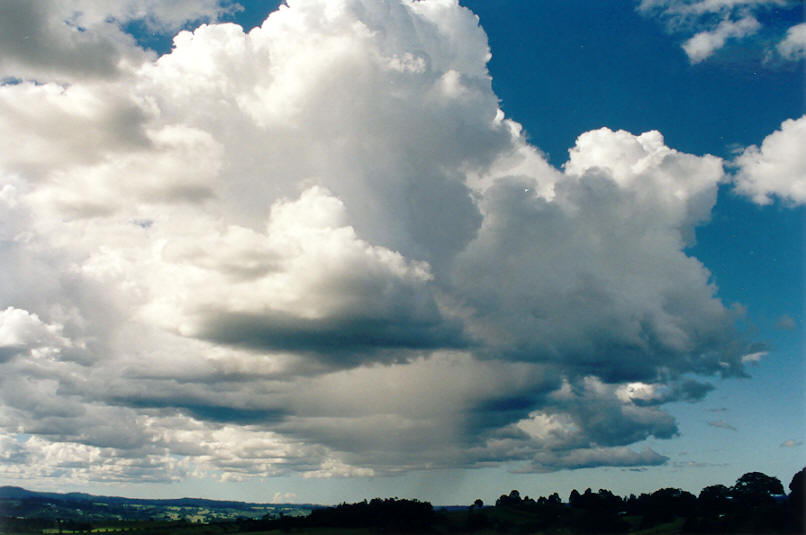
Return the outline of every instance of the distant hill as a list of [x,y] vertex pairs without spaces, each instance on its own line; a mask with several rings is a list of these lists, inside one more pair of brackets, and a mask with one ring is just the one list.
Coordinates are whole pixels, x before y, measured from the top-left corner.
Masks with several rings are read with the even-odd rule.
[[109,496],[100,496],[83,493],[60,493],[31,491],[17,486],[2,486],[0,490],[0,516],[34,518],[60,518],[76,520],[113,520],[182,519],[203,521],[248,518],[276,517],[282,514],[288,516],[303,516],[323,506],[312,504],[277,504],[224,501],[196,498],[162,499],[144,499]]

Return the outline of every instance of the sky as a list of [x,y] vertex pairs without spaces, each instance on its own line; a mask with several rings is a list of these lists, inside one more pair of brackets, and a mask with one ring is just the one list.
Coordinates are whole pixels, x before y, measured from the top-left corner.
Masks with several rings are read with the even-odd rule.
[[0,1],[0,476],[0,485],[141,497],[191,497],[326,504],[389,496],[420,498],[441,505],[490,501],[514,488],[531,497],[602,487],[623,495],[671,486],[693,491],[758,470],[788,483],[803,464],[806,423],[804,305],[806,169],[805,30],[803,2],[768,0],[648,0],[605,3],[501,0],[246,0]]

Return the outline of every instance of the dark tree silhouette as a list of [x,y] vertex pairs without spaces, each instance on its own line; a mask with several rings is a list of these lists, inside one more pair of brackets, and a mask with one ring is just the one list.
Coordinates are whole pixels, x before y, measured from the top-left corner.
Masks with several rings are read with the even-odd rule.
[[743,474],[731,489],[731,495],[736,499],[745,499],[756,500],[768,498],[774,494],[779,495],[784,494],[783,486],[778,478],[769,476],[760,472],[751,472]]
[[501,495],[496,502],[496,507],[504,507],[509,506],[511,507],[520,505],[522,501],[519,491],[513,490],[507,495]]
[[790,519],[790,528],[796,533],[804,533],[805,529],[806,511],[806,466],[794,475],[789,485],[790,493],[789,497]]
[[650,527],[658,524],[672,521],[677,517],[688,517],[694,515],[697,499],[693,494],[678,488],[663,488],[654,492],[645,499],[643,494],[639,500],[644,514],[641,525],[643,527]]

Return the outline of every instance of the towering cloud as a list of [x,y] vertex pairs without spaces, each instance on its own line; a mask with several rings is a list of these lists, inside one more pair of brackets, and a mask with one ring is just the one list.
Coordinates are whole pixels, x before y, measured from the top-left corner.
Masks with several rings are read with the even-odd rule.
[[[707,268],[685,252],[697,225],[707,220],[724,176],[721,159],[669,149],[658,131],[637,135],[605,128],[581,134],[563,169],[552,168],[499,108],[486,66],[491,54],[475,15],[451,0],[291,0],[249,33],[234,24],[210,24],[177,34],[172,52],[159,58],[136,47],[119,23],[136,18],[173,28],[187,20],[216,17],[221,8],[208,2],[192,2],[187,16],[158,1],[142,14],[129,4],[102,17],[91,1],[75,17],[96,22],[76,36],[54,21],[54,10],[14,5],[45,44],[70,40],[61,57],[21,49],[1,64],[17,81],[0,86],[0,264],[0,394],[4,476],[118,480],[168,479],[203,474],[229,479],[297,472],[313,477],[360,476],[434,467],[476,466],[493,460],[519,462],[524,470],[659,464],[665,456],[629,446],[650,436],[666,439],[678,433],[674,419],[660,408],[667,401],[701,399],[711,387],[692,376],[742,375],[744,355],[756,351],[733,330],[734,314],[718,298]],[[752,154],[740,162],[750,177]],[[765,140],[759,155],[775,152]]]

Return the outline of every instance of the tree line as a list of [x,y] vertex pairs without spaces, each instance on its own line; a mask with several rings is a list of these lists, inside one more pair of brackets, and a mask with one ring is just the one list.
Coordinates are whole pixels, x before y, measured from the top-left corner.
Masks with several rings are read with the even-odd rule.
[[573,490],[565,503],[556,492],[536,499],[521,495],[517,490],[501,495],[492,506],[486,506],[479,498],[464,511],[435,511],[431,504],[423,501],[393,498],[371,500],[314,510],[307,518],[284,517],[242,522],[243,531],[278,529],[286,531],[316,528],[366,528],[376,532],[435,533],[624,533],[649,529],[665,524],[675,524],[666,533],[734,534],[739,533],[804,533],[804,469],[794,475],[786,493],[780,480],[759,472],[746,472],[730,487],[719,484],[705,486],[697,496],[680,488],[662,488],[651,493],[621,497],[606,489],[577,491]]

